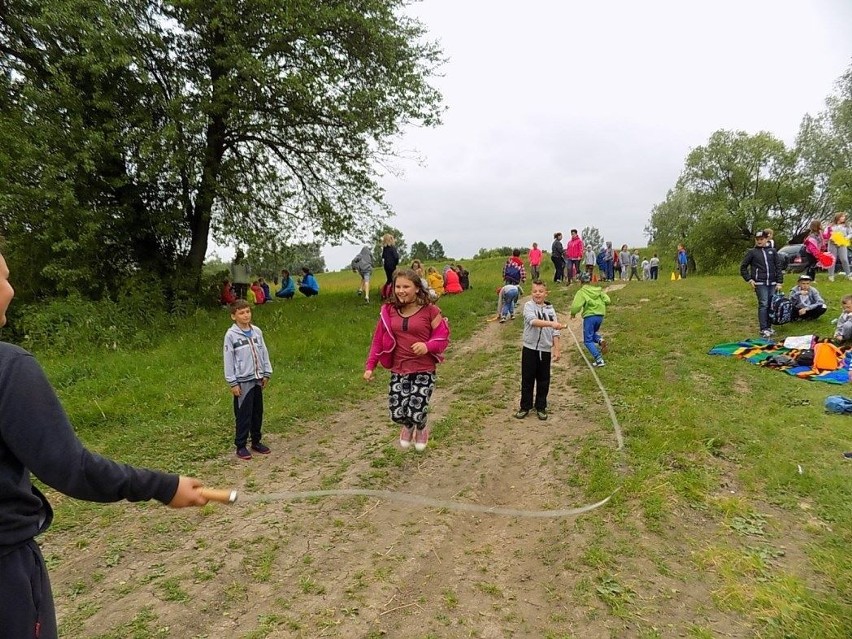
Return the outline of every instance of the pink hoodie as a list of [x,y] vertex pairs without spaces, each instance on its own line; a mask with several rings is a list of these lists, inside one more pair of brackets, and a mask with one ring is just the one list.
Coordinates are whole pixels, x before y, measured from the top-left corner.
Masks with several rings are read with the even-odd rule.
[[[365,366],[365,370],[374,370],[378,364],[387,369],[391,368],[393,364],[393,352],[396,347],[396,341],[390,329],[390,304],[383,304],[380,311],[380,316],[374,334]],[[426,342],[427,349],[438,364],[445,359],[442,354],[449,344],[450,331],[447,318],[443,317],[438,326],[433,329],[431,338]]]

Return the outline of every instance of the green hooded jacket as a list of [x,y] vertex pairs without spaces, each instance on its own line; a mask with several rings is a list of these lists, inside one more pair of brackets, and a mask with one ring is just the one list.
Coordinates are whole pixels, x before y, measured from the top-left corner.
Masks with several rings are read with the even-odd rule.
[[611,302],[610,298],[600,287],[584,284],[575,295],[570,310],[571,317],[581,312],[583,318],[595,315],[605,316],[606,312],[606,305]]

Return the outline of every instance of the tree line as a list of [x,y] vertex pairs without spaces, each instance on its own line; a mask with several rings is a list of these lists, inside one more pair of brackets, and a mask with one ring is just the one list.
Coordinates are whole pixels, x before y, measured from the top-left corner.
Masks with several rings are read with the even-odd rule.
[[0,3],[0,233],[8,239],[6,252],[21,296],[79,293],[94,300],[107,295],[129,277],[143,274],[161,281],[163,288],[198,288],[210,236],[223,245],[261,246],[273,236],[283,245],[300,236],[336,242],[377,224],[390,213],[376,170],[394,153],[391,142],[407,124],[438,125],[443,108],[440,94],[430,83],[443,61],[439,47],[428,39],[422,24],[406,15],[407,0],[259,0],[237,3],[226,0],[30,0]]
[[805,114],[795,142],[790,148],[769,132],[715,131],[707,144],[690,151],[680,176],[663,201],[654,206],[645,232],[658,250],[674,254],[678,244],[684,244],[700,269],[711,271],[739,260],[745,248],[752,245],[755,230],[773,228],[780,246],[787,241],[797,241],[804,235],[811,220],[829,220],[835,211],[852,209],[852,67],[837,81],[835,90],[826,100],[824,110],[816,115]]

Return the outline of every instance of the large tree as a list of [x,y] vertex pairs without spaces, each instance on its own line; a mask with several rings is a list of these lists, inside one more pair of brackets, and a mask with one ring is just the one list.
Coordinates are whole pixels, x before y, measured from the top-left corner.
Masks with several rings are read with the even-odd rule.
[[811,182],[813,188],[806,211],[810,216],[820,219],[829,219],[835,210],[849,210],[852,206],[852,67],[837,82],[835,93],[827,98],[825,110],[815,116],[806,115],[802,122],[796,144],[802,175]]
[[373,224],[389,211],[377,180],[376,159],[392,153],[391,141],[406,124],[435,125],[440,117],[440,95],[428,83],[441,61],[437,45],[425,40],[422,25],[405,15],[406,0],[174,0],[168,3],[154,0],[7,0],[0,9],[0,194],[0,223],[19,259],[29,262],[29,274],[55,290],[78,288],[95,296],[112,282],[137,269],[191,280],[200,274],[210,234],[220,242],[253,244],[272,234],[285,240],[299,232],[337,241]]
[[683,173],[665,201],[655,206],[647,231],[661,252],[673,252],[679,243],[683,243],[696,262],[709,270],[728,263],[738,257],[751,242],[755,230],[773,227],[782,238],[791,236],[801,228],[802,220],[801,208],[809,190],[808,182],[796,171],[796,154],[771,134],[764,132],[751,134],[721,130],[712,134],[707,144],[696,148],[687,157]]

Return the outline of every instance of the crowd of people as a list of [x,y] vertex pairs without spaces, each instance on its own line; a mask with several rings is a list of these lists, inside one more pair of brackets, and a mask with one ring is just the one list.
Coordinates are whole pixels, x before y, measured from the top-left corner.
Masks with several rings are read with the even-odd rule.
[[[631,251],[625,243],[620,250],[614,248],[612,242],[608,241],[602,246],[595,247],[585,242],[576,229],[571,229],[569,238],[563,246],[563,234],[559,232],[554,233],[551,249],[551,260],[554,266],[553,282],[564,282],[568,284],[579,281],[582,273],[588,274],[592,281],[606,281],[657,280],[659,276],[660,258],[656,252],[651,257],[641,256],[638,250]],[[539,277],[542,254],[537,243],[533,243],[528,255],[528,260],[535,280]],[[688,261],[687,253],[683,245],[679,245],[677,254],[675,258],[680,279],[686,277]]]

